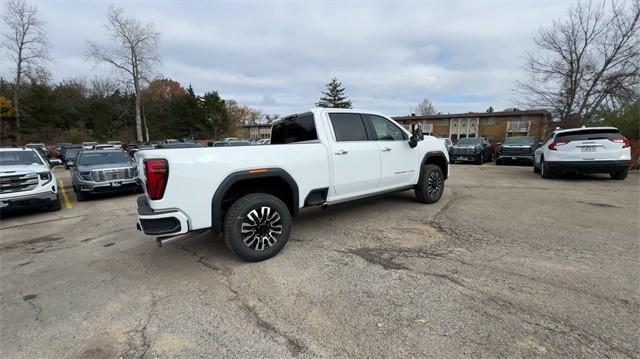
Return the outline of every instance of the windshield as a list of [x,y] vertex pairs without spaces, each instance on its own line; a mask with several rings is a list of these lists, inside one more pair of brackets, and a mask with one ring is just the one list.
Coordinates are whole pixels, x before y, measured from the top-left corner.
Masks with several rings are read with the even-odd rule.
[[131,160],[129,156],[123,152],[83,152],[79,159],[79,165],[95,165],[115,163],[119,163],[130,162]]
[[35,151],[4,151],[0,153],[0,166],[25,165],[42,165],[43,163],[39,156],[37,155]]
[[481,144],[481,140],[478,138],[462,138],[464,139],[460,139],[457,144],[460,145],[479,145]]
[[530,145],[535,143],[535,141],[532,137],[528,137],[524,136],[526,137],[513,137],[507,138],[504,144],[513,145]]

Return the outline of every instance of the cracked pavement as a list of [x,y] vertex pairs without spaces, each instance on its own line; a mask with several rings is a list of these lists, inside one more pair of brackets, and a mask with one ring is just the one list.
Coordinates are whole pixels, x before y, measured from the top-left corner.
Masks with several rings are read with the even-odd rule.
[[[295,219],[290,241],[278,256],[261,263],[244,263],[232,256],[221,239],[208,233],[166,244],[161,248],[135,230],[135,195],[113,196],[80,203],[55,213],[31,212],[4,217],[0,223],[0,356],[14,358],[52,357],[129,358],[179,357],[426,357],[430,358],[567,357],[640,358],[640,220],[640,174],[633,171],[625,181],[611,181],[602,176],[571,176],[546,181],[533,174],[530,167],[454,165],[441,202],[430,206],[415,202],[411,191],[327,208],[306,210]],[[58,176],[67,182],[66,173],[57,169]]]

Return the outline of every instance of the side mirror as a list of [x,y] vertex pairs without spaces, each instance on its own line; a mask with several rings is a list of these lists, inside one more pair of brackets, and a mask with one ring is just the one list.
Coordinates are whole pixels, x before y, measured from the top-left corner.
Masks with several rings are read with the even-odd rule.
[[424,135],[422,131],[422,125],[420,124],[414,124],[413,123],[411,132],[412,134],[409,140],[409,144],[411,148],[412,148],[416,147],[418,142],[424,140]]

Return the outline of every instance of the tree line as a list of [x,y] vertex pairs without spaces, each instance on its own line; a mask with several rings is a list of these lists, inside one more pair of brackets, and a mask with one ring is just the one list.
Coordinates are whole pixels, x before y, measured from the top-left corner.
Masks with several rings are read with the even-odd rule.
[[[83,80],[66,80],[56,85],[34,81],[21,85],[21,120],[20,133],[22,143],[33,142],[66,142],[77,143],[88,140],[106,141],[111,139],[138,143],[136,129],[136,94],[109,79],[94,79],[89,81]],[[146,124],[145,139],[160,140],[167,138],[216,139],[222,137],[242,135],[244,130],[239,126],[255,122],[261,116],[259,112],[234,101],[222,99],[216,91],[209,91],[200,96],[190,86],[186,88],[176,81],[169,79],[157,79],[150,82],[139,94],[142,103],[140,116]],[[10,99],[16,84],[0,79],[0,143],[13,143],[17,141],[15,122],[15,110]]]

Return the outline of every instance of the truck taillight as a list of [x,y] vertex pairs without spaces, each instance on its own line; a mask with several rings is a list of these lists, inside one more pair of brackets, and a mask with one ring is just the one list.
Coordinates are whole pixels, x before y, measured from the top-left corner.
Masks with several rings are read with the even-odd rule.
[[555,141],[548,145],[548,149],[554,151],[556,151],[558,146],[560,146],[568,144],[571,141],[565,140],[557,140],[559,141]]
[[609,138],[609,141],[616,143],[622,143],[624,148],[630,147],[630,142],[628,138],[624,137],[618,137],[614,138]]
[[144,166],[146,181],[146,186],[148,195],[151,200],[158,200],[163,198],[167,183],[169,170],[167,161],[164,159],[148,159],[144,161]]

